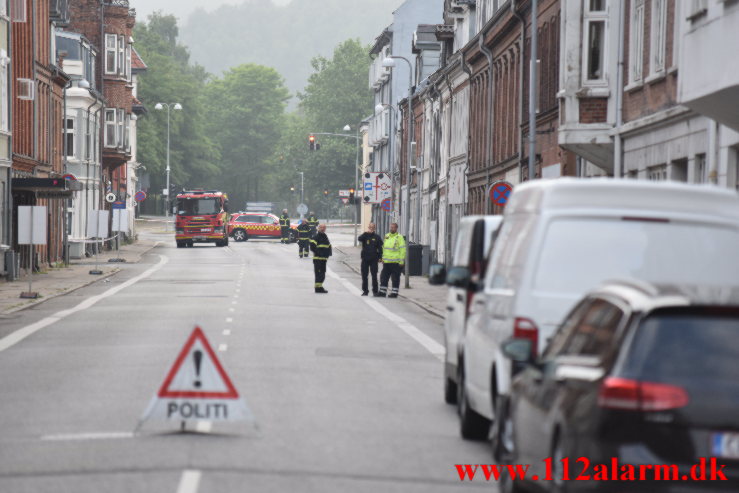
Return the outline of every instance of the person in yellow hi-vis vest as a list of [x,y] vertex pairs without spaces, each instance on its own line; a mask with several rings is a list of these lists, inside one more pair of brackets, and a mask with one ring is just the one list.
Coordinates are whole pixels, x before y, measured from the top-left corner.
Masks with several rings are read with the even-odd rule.
[[[380,278],[380,287],[378,292],[373,296],[380,297],[397,298],[399,290],[401,272],[403,271],[406,253],[406,242],[404,237],[398,233],[398,227],[397,223],[391,223],[389,232],[384,239],[382,260],[383,266]],[[389,295],[387,293],[389,279],[392,279],[392,288]]]

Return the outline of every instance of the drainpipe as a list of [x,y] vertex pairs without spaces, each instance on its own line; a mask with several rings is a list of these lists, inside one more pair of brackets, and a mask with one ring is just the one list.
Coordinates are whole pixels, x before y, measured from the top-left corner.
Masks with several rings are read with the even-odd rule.
[[[444,263],[448,268],[451,264],[450,260],[451,240],[451,233],[450,229],[451,223],[450,185],[449,181],[450,177],[450,169],[451,165],[447,157],[447,163],[445,175],[446,200],[445,223],[445,235],[444,239],[445,243],[445,254]],[[451,157],[451,143],[452,125],[454,110],[454,98],[453,89],[449,77],[449,70],[445,75],[445,80],[449,93],[449,106],[447,142],[446,146],[448,157]],[[460,56],[460,66],[463,67],[463,60]]]
[[[467,138],[468,140],[466,148],[465,168],[463,174],[465,178],[464,197],[463,196],[464,206],[464,215],[468,214],[469,207],[467,197],[467,177],[469,169],[470,153],[470,140],[469,135],[470,131],[469,126],[469,108],[470,104],[468,104],[468,112],[467,116],[468,122],[468,134]],[[468,75],[468,87],[472,77],[471,68],[467,65],[464,52],[462,50],[460,63],[462,70]],[[471,94],[471,88],[468,88],[468,92]]]
[[534,180],[535,176],[536,150],[536,137],[537,91],[537,70],[538,48],[538,0],[531,0],[531,45],[529,95],[529,154],[528,158],[529,176],[529,180]]
[[[86,108],[86,138],[89,143],[91,133],[90,132],[90,109],[97,104],[101,105],[95,112],[96,116],[99,114],[103,106],[103,100],[97,96],[97,93],[91,93],[96,100]],[[86,180],[85,195],[85,211],[89,211],[89,201],[90,179],[90,158],[86,158],[87,164]],[[85,236],[87,231],[88,221],[88,214],[85,214]],[[91,147],[88,151],[91,156],[94,151],[97,155],[97,148],[93,149]],[[95,244],[95,248],[97,248],[97,244]],[[97,142],[102,143],[102,140]],[[92,179],[94,185],[94,178],[93,180]]]
[[[516,2],[511,2],[511,12],[519,21],[521,25],[520,38],[520,50],[519,73],[518,81],[519,79],[518,103],[520,111],[520,115],[523,115],[525,110],[523,103],[523,90],[524,64],[522,62],[524,55],[526,25],[525,18],[516,11]],[[519,182],[523,182],[523,159],[524,139],[523,126],[521,122],[519,122],[518,129],[519,152],[518,167],[518,176]]]
[[[62,132],[63,140],[62,144],[63,152],[63,172],[65,175],[68,171],[67,134],[67,90],[72,86],[72,80],[69,80],[63,89],[63,109]],[[68,217],[68,199],[65,198],[63,202],[63,261],[66,267],[69,265],[69,245],[67,217]]]
[[624,66],[624,50],[625,28],[625,2],[617,2],[619,10],[619,22],[618,27],[619,35],[618,46],[618,60],[616,88],[615,92],[616,102],[616,129],[614,145],[614,167],[613,174],[614,178],[621,178],[623,175],[623,139],[621,135],[621,128],[623,124],[623,88]]
[[[493,116],[494,94],[493,59],[492,52],[484,45],[484,39],[487,31],[481,33],[478,39],[478,44],[479,48],[486,57],[488,62],[488,108],[487,115],[488,119],[487,130],[485,133],[486,171],[486,190],[490,186],[492,161],[491,157],[492,149]],[[491,214],[491,202],[485,197],[485,214]]]

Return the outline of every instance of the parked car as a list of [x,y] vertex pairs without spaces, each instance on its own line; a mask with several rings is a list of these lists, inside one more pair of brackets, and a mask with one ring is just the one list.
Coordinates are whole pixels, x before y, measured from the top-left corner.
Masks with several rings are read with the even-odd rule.
[[713,187],[641,180],[564,179],[538,180],[517,186],[511,195],[486,274],[483,290],[475,294],[468,319],[460,366],[460,414],[462,434],[467,438],[485,439],[500,396],[508,395],[513,367],[500,351],[500,343],[512,336],[529,339],[534,354],[546,343],[564,316],[586,292],[608,279],[631,278],[655,282],[687,282],[733,285],[739,277],[739,262],[734,260],[739,249],[739,195],[734,191]]
[[[246,241],[250,238],[272,238],[277,239],[281,238],[281,229],[279,223],[279,218],[273,214],[268,213],[248,212],[247,213],[233,214],[228,224],[229,232],[229,236],[233,237],[235,241]],[[297,241],[297,234],[294,226],[291,226],[290,235],[290,241],[293,242]]]
[[460,344],[464,334],[464,329],[469,311],[469,301],[483,278],[487,255],[502,220],[502,216],[478,216],[464,216],[460,222],[455,242],[451,268],[447,271],[444,265],[436,264],[431,267],[429,280],[432,285],[440,285],[445,283],[449,286],[446,307],[446,314],[444,326],[445,346],[444,377],[444,398],[447,403],[452,404],[457,403],[457,377],[458,373],[457,364]]
[[[661,285],[629,281],[608,283],[590,293],[571,311],[540,358],[532,357],[532,339],[511,339],[503,344],[503,353],[526,366],[513,380],[508,406],[501,406],[498,457],[503,462],[531,464],[527,477],[546,478],[545,459],[551,458],[550,481],[507,481],[506,490],[515,492],[528,485],[559,492],[596,491],[686,492],[695,491],[739,491],[739,288],[667,284]],[[616,459],[620,465],[669,465],[662,472],[681,481],[656,482],[640,481],[625,483],[614,481],[574,481],[585,464],[578,457],[587,457],[591,478],[596,464],[609,465]],[[702,458],[715,458],[728,481],[683,481]],[[570,458],[569,476],[573,481],[562,481],[566,458]],[[654,470],[646,478],[654,478]]]

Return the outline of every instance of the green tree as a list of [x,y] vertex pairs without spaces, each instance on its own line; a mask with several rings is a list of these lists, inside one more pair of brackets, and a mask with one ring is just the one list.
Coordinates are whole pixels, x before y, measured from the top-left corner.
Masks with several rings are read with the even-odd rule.
[[148,22],[138,22],[135,29],[136,49],[148,68],[139,78],[138,97],[148,109],[148,113],[137,122],[138,159],[145,167],[151,178],[151,189],[155,191],[163,189],[166,179],[166,146],[167,116],[166,108],[160,112],[154,109],[156,103],[181,103],[183,111],[170,111],[170,153],[171,183],[192,187],[201,185],[210,186],[211,177],[218,175],[220,170],[218,149],[205,130],[205,85],[208,77],[202,67],[190,64],[188,50],[177,42],[178,32],[176,17],[158,12],[149,16]]
[[289,95],[281,76],[275,69],[252,64],[236,66],[225,73],[222,79],[215,79],[208,84],[208,131],[216,141],[221,152],[224,188],[228,183],[230,197],[239,206],[247,200],[261,200],[265,198],[263,191],[265,182],[269,181],[268,175],[275,169],[275,155],[283,129],[285,108]]

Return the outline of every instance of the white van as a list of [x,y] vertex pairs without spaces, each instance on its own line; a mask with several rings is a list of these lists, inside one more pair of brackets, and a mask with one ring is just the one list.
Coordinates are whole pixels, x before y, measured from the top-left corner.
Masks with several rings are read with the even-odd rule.
[[462,217],[453,248],[454,253],[451,267],[447,273],[443,265],[435,265],[431,267],[429,281],[433,285],[447,284],[449,286],[446,307],[446,314],[444,326],[445,343],[444,386],[444,398],[447,403],[452,404],[457,403],[457,377],[458,373],[457,358],[470,306],[469,302],[471,297],[482,283],[486,260],[496,233],[502,221],[502,216],[486,216],[476,215]]
[[484,289],[474,296],[466,330],[463,352],[460,412],[463,435],[469,438],[487,437],[495,406],[508,394],[513,364],[502,355],[499,344],[512,336],[532,339],[534,348],[542,349],[562,319],[578,299],[605,280],[616,278],[634,278],[652,282],[685,283],[735,286],[739,284],[739,201],[737,192],[713,186],[630,180],[561,178],[556,180],[536,180],[516,187],[507,206],[484,281]]

